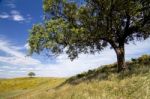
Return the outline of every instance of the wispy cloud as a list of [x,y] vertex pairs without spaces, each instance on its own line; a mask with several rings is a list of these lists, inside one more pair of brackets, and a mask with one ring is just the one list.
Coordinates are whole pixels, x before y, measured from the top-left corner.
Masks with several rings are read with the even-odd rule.
[[12,10],[11,12],[11,16],[14,21],[19,21],[17,22],[22,21],[24,21],[26,19],[22,16],[24,15],[21,15],[19,11],[15,10]]
[[24,15],[23,15],[17,10],[11,10],[10,13],[4,12],[0,13],[0,19],[6,19],[18,22],[22,22],[21,23],[23,22],[24,23],[30,23],[32,19],[32,16],[30,14]]
[[3,12],[4,13],[0,14],[0,19],[6,19],[10,17],[7,13]]
[[[56,58],[56,62],[54,65],[52,62],[46,63],[45,62],[38,59],[35,59],[31,57],[25,57],[26,55],[22,52],[20,52],[17,48],[17,46],[15,46],[6,40],[1,40],[0,41],[0,51],[4,52],[8,54],[7,56],[0,56],[0,62],[4,62],[8,64],[6,65],[1,67],[0,68],[1,72],[2,71],[4,72],[0,74],[0,77],[5,76],[5,77],[9,77],[8,73],[6,73],[6,71],[12,73],[11,77],[25,76],[29,71],[33,71],[39,76],[49,76],[58,77],[71,76],[81,72],[86,71],[90,69],[96,68],[102,65],[109,64],[115,62],[116,62],[116,56],[114,51],[107,48],[99,54],[91,55],[83,55],[85,54],[80,55],[78,59],[74,60],[73,62],[69,60],[66,54],[61,55]],[[138,57],[143,54],[150,54],[150,47],[149,45],[150,39],[140,42],[137,42],[135,46],[135,44],[126,45],[126,59],[129,60],[129,59]],[[28,44],[26,44],[26,45],[28,49]],[[14,67],[16,68],[11,68]]]
[[14,2],[14,0],[6,0],[6,4],[4,4],[8,7],[13,8],[11,9],[16,8],[16,6]]
[[5,40],[1,40],[0,38],[0,51],[4,51],[3,52],[8,54],[10,56],[0,56],[0,61],[3,62],[4,62],[15,65],[21,64],[26,65],[36,65],[41,63],[41,62],[37,60],[30,57],[26,57],[26,54],[23,53],[17,50],[18,47],[16,47],[12,45]]
[[31,22],[32,18],[30,14],[23,14],[18,10],[20,9],[17,9],[15,0],[6,0],[2,2],[4,6],[4,7],[9,8],[4,11],[1,11],[0,14],[0,19],[10,20],[21,23],[27,23]]

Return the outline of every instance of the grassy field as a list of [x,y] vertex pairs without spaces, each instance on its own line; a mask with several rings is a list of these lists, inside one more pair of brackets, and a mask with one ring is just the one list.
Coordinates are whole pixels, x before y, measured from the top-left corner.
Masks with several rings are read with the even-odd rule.
[[0,83],[0,95],[1,99],[150,99],[150,56],[146,55],[143,55],[143,56],[137,59],[132,59],[132,62],[127,62],[128,67],[129,65],[129,69],[128,71],[124,71],[120,73],[116,73],[116,64],[114,64],[103,66],[94,70],[90,70],[87,72],[82,73],[72,77],[68,79],[45,78],[22,78],[6,80],[1,80]]
[[65,80],[66,79],[60,78],[16,78],[14,79],[1,79],[0,82],[0,99],[7,99],[11,98],[13,99],[19,97],[24,97],[26,99],[26,97],[24,96],[31,97],[29,96],[34,96],[35,93],[36,95],[41,92],[47,90],[48,90],[57,86]]

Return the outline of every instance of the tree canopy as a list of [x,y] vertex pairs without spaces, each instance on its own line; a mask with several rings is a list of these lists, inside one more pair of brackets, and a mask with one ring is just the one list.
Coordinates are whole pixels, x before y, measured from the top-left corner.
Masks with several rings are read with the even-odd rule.
[[35,76],[35,73],[34,72],[30,72],[29,71],[28,76],[31,77]]
[[58,55],[65,52],[71,60],[77,58],[79,54],[83,53],[86,54],[91,54],[98,53],[102,50],[109,45],[114,49],[117,55],[118,63],[118,71],[120,71],[124,68],[128,68],[125,64],[125,52],[124,45],[129,43],[131,41],[147,39],[149,37],[150,33],[150,0],[43,0],[43,7],[45,14],[45,18],[43,23],[34,25],[31,31],[30,30],[29,44],[31,48],[30,50],[31,54],[35,52],[35,53],[39,53],[43,51],[43,50],[47,50],[55,55]]

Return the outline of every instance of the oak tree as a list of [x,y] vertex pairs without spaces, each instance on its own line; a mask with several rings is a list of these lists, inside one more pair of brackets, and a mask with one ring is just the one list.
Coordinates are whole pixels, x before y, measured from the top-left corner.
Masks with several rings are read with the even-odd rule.
[[144,40],[148,38],[150,34],[150,0],[44,0],[43,3],[44,13],[45,17],[43,23],[34,25],[30,33],[29,42],[31,55],[33,52],[38,53],[45,51],[47,51],[51,54],[58,55],[65,52],[71,60],[77,58],[79,54],[83,53],[86,54],[91,54],[98,53],[104,49],[105,47],[110,46],[113,48],[117,55],[118,71],[121,71],[128,68],[125,64],[125,44],[129,44],[130,41]]

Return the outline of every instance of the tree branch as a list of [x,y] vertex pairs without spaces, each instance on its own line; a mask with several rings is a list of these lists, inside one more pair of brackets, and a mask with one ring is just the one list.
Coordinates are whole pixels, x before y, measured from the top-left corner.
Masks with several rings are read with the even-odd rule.
[[130,36],[129,30],[130,22],[131,18],[127,11],[126,12],[126,17],[127,19],[125,28],[124,33],[123,39],[125,39],[129,34]]

